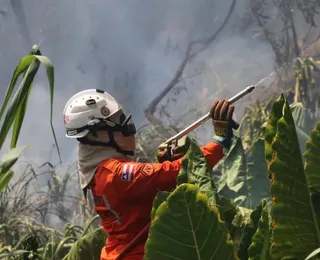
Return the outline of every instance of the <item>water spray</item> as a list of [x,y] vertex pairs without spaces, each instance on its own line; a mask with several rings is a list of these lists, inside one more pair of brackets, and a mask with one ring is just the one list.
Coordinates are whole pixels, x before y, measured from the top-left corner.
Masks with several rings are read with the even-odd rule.
[[[211,118],[210,116],[210,112],[207,113],[207,114],[200,118],[196,121],[172,137],[168,139],[162,144],[158,147],[160,148],[164,148],[171,144],[175,142],[189,133],[201,125],[209,119]],[[254,84],[246,88],[228,100],[230,103],[231,104],[239,100],[243,97],[252,92],[255,88]]]

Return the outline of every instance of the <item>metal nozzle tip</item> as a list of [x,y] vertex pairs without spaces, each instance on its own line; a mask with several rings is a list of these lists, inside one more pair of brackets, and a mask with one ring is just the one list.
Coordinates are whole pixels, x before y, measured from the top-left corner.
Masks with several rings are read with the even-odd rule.
[[255,86],[253,85],[249,86],[248,87],[248,92],[252,92],[255,88]]

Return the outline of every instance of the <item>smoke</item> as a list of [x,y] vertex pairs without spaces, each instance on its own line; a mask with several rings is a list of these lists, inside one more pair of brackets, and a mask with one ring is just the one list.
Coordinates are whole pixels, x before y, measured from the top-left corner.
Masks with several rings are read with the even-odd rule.
[[[46,0],[40,1],[30,0],[22,3],[26,18],[32,44],[41,43],[40,50],[51,60],[55,67],[55,87],[54,124],[64,164],[72,164],[76,158],[75,141],[65,138],[64,133],[62,111],[67,100],[76,92],[89,88],[100,88],[106,90],[122,103],[126,109],[132,113],[138,127],[146,123],[143,110],[154,97],[163,89],[173,76],[182,59],[189,41],[210,35],[218,29],[224,19],[230,5],[231,1],[200,0],[196,1],[186,0],[165,1],[129,0],[120,1],[112,0],[70,1],[60,0],[52,1]],[[233,95],[247,85],[254,83],[271,71],[273,63],[272,51],[265,41],[252,41],[252,32],[240,32],[237,25],[244,14],[244,3],[238,3],[235,12],[225,30],[209,49],[204,52],[187,67],[184,84],[187,92],[182,92],[178,104],[167,107],[173,114],[179,116],[187,107],[194,106],[203,101],[203,91],[208,91],[208,97],[212,98],[221,87],[225,87]],[[24,160],[30,159],[39,164],[47,160],[57,161],[57,154],[52,152],[53,139],[49,122],[49,92],[45,72],[42,68],[36,79],[20,138],[19,145],[31,144],[33,148],[25,153]],[[6,14],[1,17],[1,49],[0,94],[4,94],[14,68],[21,56],[26,55],[31,47],[26,45],[26,40],[22,38],[20,27],[10,4],[4,6]],[[196,68],[203,68],[202,72],[197,76]],[[209,105],[213,101],[208,99],[204,101]]]

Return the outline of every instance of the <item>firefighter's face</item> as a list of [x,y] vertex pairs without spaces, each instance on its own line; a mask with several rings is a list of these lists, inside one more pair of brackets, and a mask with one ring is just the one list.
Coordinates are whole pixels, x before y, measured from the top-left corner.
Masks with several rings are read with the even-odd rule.
[[114,134],[116,142],[121,148],[125,150],[134,151],[136,146],[136,137],[133,135],[129,136],[125,136],[121,133],[116,133]]
[[[125,150],[134,151],[136,146],[136,139],[135,135],[128,136],[124,136],[122,133],[118,132],[115,132],[113,133],[116,144],[119,145],[121,149]],[[97,141],[108,142],[109,140],[109,135],[107,131],[99,131],[96,133],[96,137],[90,137],[91,141],[92,139]]]

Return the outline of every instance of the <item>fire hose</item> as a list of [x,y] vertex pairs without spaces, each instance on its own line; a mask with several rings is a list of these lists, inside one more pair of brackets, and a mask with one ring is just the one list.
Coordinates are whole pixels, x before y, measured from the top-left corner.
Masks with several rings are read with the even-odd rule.
[[[168,139],[163,143],[158,147],[160,148],[164,148],[171,144],[176,145],[177,141],[201,125],[209,119],[210,119],[210,112],[207,113],[207,114],[200,118],[196,121],[172,137]],[[145,234],[149,229],[151,222],[149,222],[141,231],[125,248],[116,259],[116,260],[120,260],[132,249],[137,245]],[[255,88],[256,87],[252,85],[247,87],[243,90],[228,100],[230,104],[231,104],[237,101],[246,95],[252,92]]]

